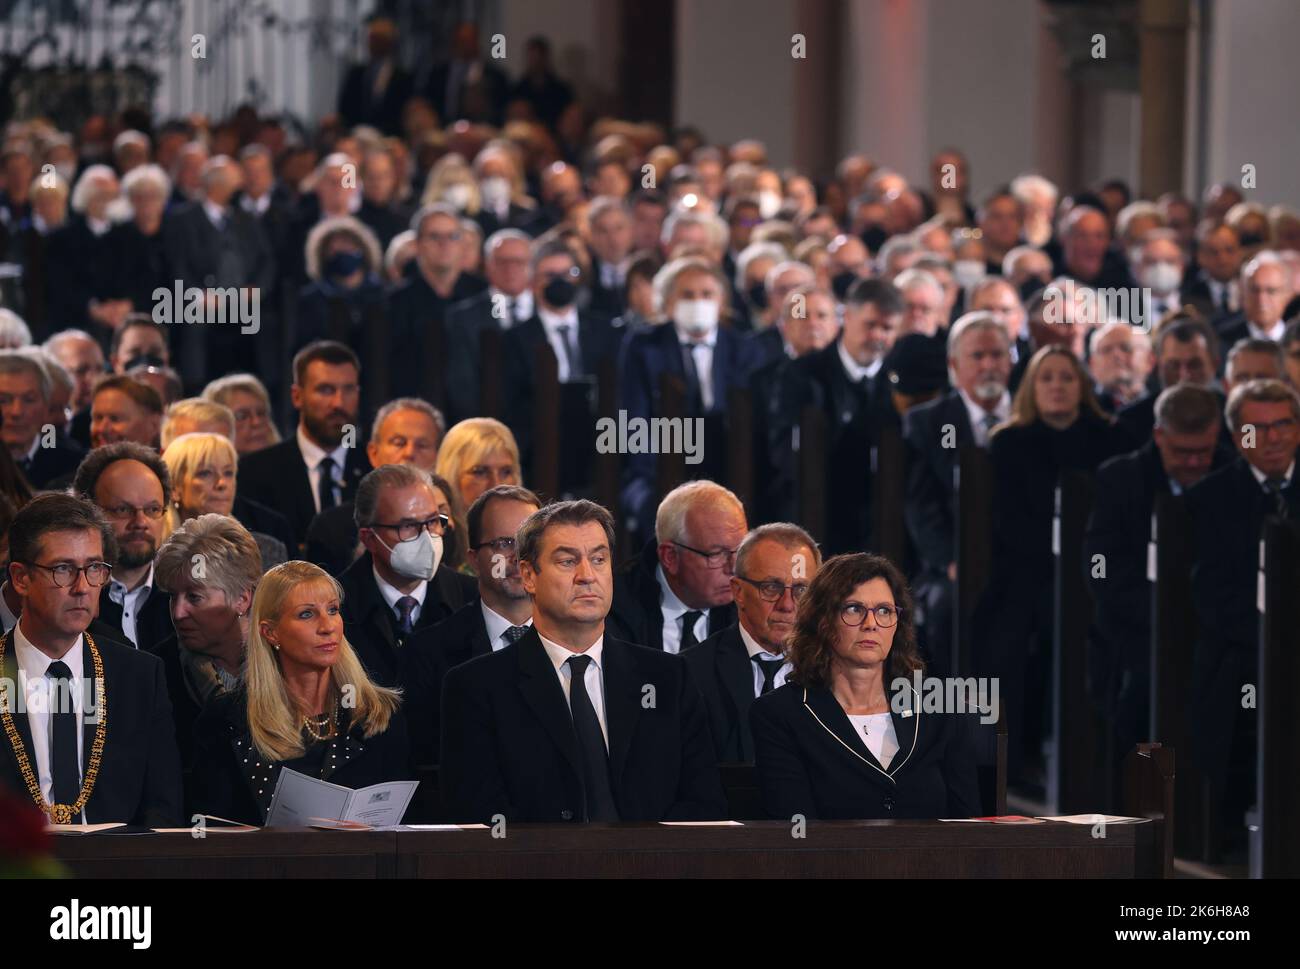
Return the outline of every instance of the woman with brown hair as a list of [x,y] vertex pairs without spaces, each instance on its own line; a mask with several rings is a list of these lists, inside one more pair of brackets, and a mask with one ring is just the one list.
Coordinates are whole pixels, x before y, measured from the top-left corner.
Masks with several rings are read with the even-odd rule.
[[882,556],[862,553],[836,556],[821,566],[801,600],[787,655],[792,667],[785,685],[753,702],[750,717],[764,806],[770,818],[788,819],[795,815],[820,819],[967,817],[980,813],[969,711],[932,712],[923,705],[913,683],[923,668],[917,645],[911,596],[901,572]]
[[1069,348],[1051,344],[1035,352],[1013,400],[1010,419],[992,431],[989,451],[994,470],[992,513],[992,570],[989,585],[973,618],[976,672],[1000,678],[1000,693],[1008,725],[1010,780],[1029,779],[1021,769],[1027,758],[1036,759],[1044,732],[1053,611],[1054,566],[1052,532],[1056,489],[1063,472],[1093,472],[1103,462],[1136,446],[1097,402],[1089,374]]

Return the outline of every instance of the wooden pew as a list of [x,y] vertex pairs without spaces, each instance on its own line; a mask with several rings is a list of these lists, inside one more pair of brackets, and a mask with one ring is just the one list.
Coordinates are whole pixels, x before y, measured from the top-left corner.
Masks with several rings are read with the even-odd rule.
[[533,422],[531,488],[545,500],[555,499],[559,494],[560,426],[561,385],[558,376],[558,363],[548,343],[538,342],[534,349],[533,373],[535,393],[532,408]]
[[757,495],[755,488],[754,421],[754,405],[751,391],[746,386],[731,389],[728,395],[728,417],[726,451],[727,479],[724,483],[737,495],[747,510],[751,525],[755,524],[754,517]]
[[1261,578],[1262,590],[1258,688],[1258,760],[1256,828],[1251,839],[1251,876],[1258,878],[1300,878],[1300,737],[1300,724],[1291,705],[1300,679],[1300,523],[1269,519],[1265,523],[1261,545]]
[[505,341],[504,334],[497,326],[485,328],[480,334],[479,363],[480,393],[479,416],[487,416],[504,422],[506,416],[503,411],[503,356]]
[[1151,870],[1140,871],[1138,877],[1173,878],[1174,836],[1176,818],[1175,775],[1175,751],[1158,743],[1143,743],[1129,753],[1124,762],[1124,811],[1127,816],[1147,818],[1159,824],[1159,863],[1153,865]]
[[797,440],[790,443],[796,451],[796,505],[799,523],[820,543],[825,541],[827,534],[827,499],[825,457],[829,437],[826,415],[814,404],[803,407],[797,431]]
[[[612,513],[616,525],[616,549],[627,549],[626,522],[620,508],[620,494],[622,457],[616,450],[605,453],[596,452],[594,461],[593,476],[594,496],[596,501]],[[596,375],[597,385],[597,418],[610,418],[617,423],[619,406],[618,376],[616,360],[606,359],[601,362]]]
[[872,451],[872,469],[873,531],[876,548],[872,550],[885,556],[901,568],[906,568],[907,548],[908,539],[903,509],[906,491],[906,450],[900,429],[887,425],[881,431],[876,445]]
[[[685,419],[687,411],[687,386],[685,380],[677,375],[664,372],[660,378],[660,392],[661,412],[658,416],[670,419]],[[684,454],[658,454],[656,461],[656,487],[660,499],[688,479]],[[652,522],[646,526],[652,534],[653,528]]]
[[953,628],[954,634],[953,651],[950,667],[951,675],[968,675],[971,671],[971,624],[974,611],[988,584],[991,572],[993,468],[987,452],[974,446],[961,447],[954,471],[954,488],[957,496],[956,525],[956,546],[957,576]]

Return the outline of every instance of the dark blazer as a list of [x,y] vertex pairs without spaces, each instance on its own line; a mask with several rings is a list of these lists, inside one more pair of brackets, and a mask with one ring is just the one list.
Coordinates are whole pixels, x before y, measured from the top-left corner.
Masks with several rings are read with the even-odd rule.
[[474,416],[486,416],[502,419],[505,415],[504,400],[498,400],[496,412],[488,413],[481,407],[481,335],[486,329],[501,328],[501,323],[493,315],[493,295],[490,289],[485,290],[448,308],[444,325],[447,338],[447,352],[444,378],[446,388],[448,419],[452,424]]
[[[171,596],[155,583],[136,617],[137,647],[146,651],[156,653],[162,642],[175,634],[170,612]],[[109,594],[109,585],[105,584],[101,590],[99,604],[99,619],[115,629],[119,638],[129,643],[123,628],[123,608],[113,601]]]
[[625,285],[607,287],[602,284],[602,261],[593,253],[591,257],[591,277],[589,310],[611,318],[618,317],[626,310]]
[[[179,652],[180,648],[178,637],[174,634],[158,643],[156,649],[151,650],[163,663],[175,729],[175,733],[182,769],[189,770],[193,761],[193,736],[194,726],[201,712],[201,708],[191,695],[186,683]],[[187,796],[186,808],[191,807]]]
[[234,500],[231,515],[250,532],[267,535],[283,543],[290,553],[295,553],[296,542],[292,528],[285,516],[264,504],[238,495]]
[[284,762],[264,762],[252,744],[247,722],[247,696],[242,692],[219,697],[205,707],[194,727],[194,764],[191,778],[192,804],[196,811],[239,822],[256,825],[264,824],[281,768],[286,768],[355,790],[379,783],[411,779],[406,726],[400,709],[394,713],[385,732],[366,738],[359,727],[346,729],[345,735],[325,749],[319,745],[301,758]]
[[[1160,390],[1155,390],[1119,410],[1116,416],[1117,423],[1127,434],[1131,448],[1137,448],[1152,440],[1155,423],[1154,409]],[[1216,460],[1224,462],[1230,460],[1236,453],[1231,433],[1224,423],[1220,428],[1220,436],[1216,449],[1217,455]],[[1226,400],[1220,391],[1215,388],[1214,392],[1219,399],[1220,411],[1226,404]]]
[[108,233],[114,264],[113,272],[119,298],[129,299],[135,311],[150,313],[154,304],[153,292],[160,287],[172,290],[174,278],[162,228],[152,236],[145,236],[133,221],[114,226]]
[[[1193,740],[1202,768],[1221,784],[1228,766],[1234,722],[1241,709],[1241,684],[1258,682],[1259,615],[1256,604],[1259,539],[1265,518],[1274,513],[1273,502],[1256,480],[1245,460],[1240,457],[1214,472],[1188,491],[1187,502],[1192,517],[1195,540],[1195,558],[1192,570],[1193,595],[1199,623],[1199,639],[1193,652],[1192,703],[1197,712],[1193,726]],[[1290,483],[1283,491],[1292,521],[1300,518],[1300,474],[1294,474]]]
[[900,419],[892,403],[887,362],[877,372],[864,396],[845,370],[836,343],[800,358],[783,370],[781,383],[770,402],[770,449],[773,465],[777,468],[785,520],[796,520],[797,457],[791,446],[791,431],[799,423],[803,408],[810,405],[822,410],[827,420],[828,446],[825,454],[827,502],[828,535],[815,535],[827,555],[868,550],[873,547],[871,453],[884,426],[900,427]]
[[[656,577],[658,562],[656,541],[652,541],[643,547],[636,560],[616,574],[612,607],[606,622],[609,634],[626,641],[636,643],[655,650],[663,650],[663,619],[661,609],[662,591]],[[734,604],[710,608],[708,619],[708,637],[736,624],[737,617]]]
[[412,79],[409,73],[394,63],[387,84],[377,98],[374,94],[374,71],[379,65],[364,63],[350,66],[338,93],[337,112],[349,127],[361,124],[373,125],[387,135],[401,134],[401,110],[412,93]]
[[434,624],[417,629],[409,638],[400,653],[399,678],[405,692],[405,706],[412,743],[413,762],[419,765],[437,763],[439,755],[439,726],[442,683],[448,670],[471,659],[492,653],[480,600],[467,603],[446,618]]
[[332,575],[338,576],[357,559],[358,531],[354,517],[355,504],[351,500],[315,515],[308,528],[305,544],[305,559],[319,565]]
[[[120,822],[162,827],[181,823],[182,780],[172,712],[163,664],[157,657],[98,635],[89,631],[103,660],[107,725],[100,772],[84,812],[88,823]],[[0,738],[0,784],[25,799],[30,797],[20,773],[15,752],[6,738]],[[12,718],[35,772],[28,715],[15,713]],[[98,724],[83,723],[83,773],[88,762]],[[5,653],[6,673],[17,683],[17,667],[11,637]],[[93,680],[93,663],[89,647],[83,640],[83,674]]]
[[[958,391],[953,390],[942,397],[911,408],[903,417],[903,434],[909,450],[908,486],[904,504],[904,513],[908,531],[926,569],[937,574],[945,574],[949,563],[955,560],[955,530],[956,524],[954,474],[961,448],[975,443],[966,405]],[[945,426],[953,427],[952,447],[945,447]]]
[[[487,284],[480,276],[464,273],[459,274],[449,295],[444,298],[431,287],[420,272],[416,262],[412,260],[403,281],[389,293],[390,339],[393,355],[390,391],[395,396],[430,396],[427,385],[434,383],[434,398],[440,395],[443,386],[442,373],[430,374],[426,371],[428,351],[426,347],[432,329],[442,329],[445,335],[445,318],[450,307],[483,291]],[[444,335],[443,348],[445,354],[448,343]]]
[[769,818],[787,821],[795,815],[822,820],[965,817],[980,815],[973,733],[972,714],[925,713],[914,690],[911,717],[893,710],[892,719],[899,746],[887,770],[882,767],[859,737],[830,689],[790,683],[755,701],[750,715],[764,806]]
[[754,699],[754,665],[742,640],[738,625],[732,625],[710,636],[696,647],[681,654],[704,701],[719,763],[754,763],[754,750],[749,715]]
[[1212,293],[1204,274],[1203,270],[1197,269],[1194,273],[1190,272],[1185,275],[1180,295],[1183,305],[1192,305],[1204,319],[1214,325],[1218,319],[1229,314],[1215,304]]
[[35,489],[43,489],[59,478],[73,474],[86,454],[70,439],[62,435],[56,435],[54,447],[37,447],[28,467],[22,469],[28,480]]
[[121,283],[113,278],[114,250],[111,230],[95,237],[83,215],[72,213],[64,224],[47,235],[44,255],[48,306],[47,320],[52,330],[68,327],[80,327],[95,336],[106,350],[111,333],[107,328],[91,320],[88,313],[90,300],[115,297]]
[[[516,643],[452,669],[446,674],[442,696],[440,781],[449,816],[462,822],[486,822],[499,813],[511,821],[532,822],[581,821],[585,816],[585,800],[575,732],[562,687],[538,634],[531,630]],[[621,821],[706,820],[726,818],[727,808],[703,703],[680,659],[605,636],[602,657],[611,787]],[[642,702],[653,694],[654,704]]]
[[[345,634],[365,666],[372,680],[386,687],[399,684],[400,653],[405,644],[395,616],[384,599],[374,579],[372,556],[367,552],[339,575],[338,580],[344,591],[342,611],[345,622]],[[429,585],[415,628],[422,629],[437,623],[477,597],[477,583],[475,579],[440,565]]]
[[[281,442],[241,458],[238,479],[238,496],[257,502],[277,512],[287,520],[291,529],[292,543],[289,547],[290,555],[296,557],[305,539],[308,526],[317,513],[315,508],[313,482],[308,472],[295,433]],[[371,469],[362,444],[358,443],[346,451],[341,502],[348,502],[354,499],[357,483]]]

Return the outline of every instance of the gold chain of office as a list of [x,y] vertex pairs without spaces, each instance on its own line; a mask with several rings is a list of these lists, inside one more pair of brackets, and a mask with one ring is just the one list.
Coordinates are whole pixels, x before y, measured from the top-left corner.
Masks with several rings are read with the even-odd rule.
[[[16,757],[21,774],[36,805],[56,824],[68,824],[81,814],[92,793],[101,764],[106,735],[106,695],[102,658],[92,637],[87,633],[85,637],[92,658],[96,687],[98,722],[84,779],[78,798],[73,804],[47,804],[41,791],[40,785],[30,763],[24,743],[15,725],[8,696],[0,706],[0,719]],[[8,634],[0,635],[0,669],[3,669]]]

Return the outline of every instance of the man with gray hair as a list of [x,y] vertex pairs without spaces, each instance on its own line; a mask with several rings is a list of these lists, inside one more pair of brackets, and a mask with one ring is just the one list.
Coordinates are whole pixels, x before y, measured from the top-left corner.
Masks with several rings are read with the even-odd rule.
[[685,652],[736,621],[732,583],[734,556],[748,528],[744,506],[733,492],[709,480],[695,480],[673,489],[658,505],[655,523],[655,538],[643,548],[634,563],[617,577],[610,620],[611,629],[621,638],[670,653]]
[[620,316],[626,310],[625,293],[626,273],[632,248],[632,221],[627,205],[622,199],[603,196],[591,200],[588,213],[592,259],[591,301],[588,308],[612,318]]
[[1285,361],[1281,344],[1270,339],[1248,337],[1237,341],[1228,351],[1222,383],[1225,396],[1230,398],[1234,388],[1254,380],[1286,380]]
[[1223,345],[1229,346],[1246,337],[1280,342],[1285,330],[1284,311],[1296,291],[1296,282],[1290,265],[1275,252],[1266,250],[1258,254],[1243,267],[1240,276],[1242,311],[1218,321],[1216,325]]
[[521,580],[532,601],[533,625],[514,644],[448,671],[444,682],[441,717],[441,789],[452,821],[484,823],[503,815],[508,822],[585,822],[715,820],[726,816],[727,808],[702,700],[681,660],[623,640],[605,625],[613,591],[614,523],[608,511],[590,501],[555,502],[530,515],[516,535]]
[[337,577],[343,592],[343,614],[346,634],[374,681],[390,687],[399,683],[400,650],[412,633],[448,617],[477,594],[474,577],[460,574],[443,564],[445,542],[453,542],[449,487],[421,469],[408,465],[385,464],[368,473],[358,485],[353,515],[365,553]]
[[89,447],[90,407],[95,381],[105,373],[105,357],[103,349],[95,338],[82,330],[69,329],[60,331],[47,338],[42,347],[61,364],[74,378],[74,391],[69,405],[74,414],[68,434],[82,447]]
[[682,654],[704,699],[719,763],[753,763],[754,747],[749,725],[749,712],[754,699],[782,686],[791,667],[785,656],[785,647],[793,631],[797,606],[821,564],[821,553],[813,539],[801,527],[786,522],[762,525],[747,534],[738,547],[731,582],[739,622],[709,636],[701,645]]
[[40,489],[52,481],[72,473],[80,462],[84,452],[59,432],[60,428],[48,420],[53,388],[49,372],[31,354],[16,350],[2,350],[0,356],[0,438],[33,487]]

